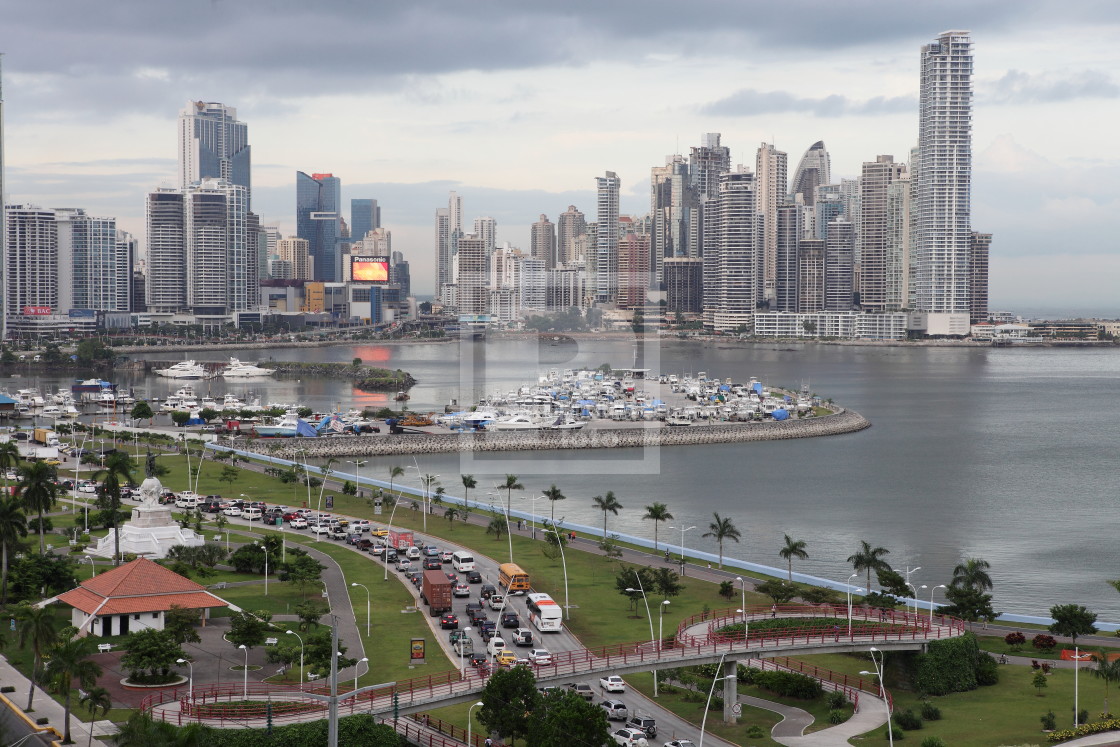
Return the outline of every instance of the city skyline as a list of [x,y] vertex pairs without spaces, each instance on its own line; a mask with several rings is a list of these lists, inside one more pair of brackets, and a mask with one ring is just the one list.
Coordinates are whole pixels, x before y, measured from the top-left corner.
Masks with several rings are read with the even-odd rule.
[[[16,10],[4,40],[8,202],[56,207],[81,206],[94,215],[115,215],[120,227],[142,237],[144,195],[159,186],[175,186],[176,162],[168,157],[177,113],[188,99],[223,102],[251,127],[254,150],[253,205],[263,225],[277,225],[285,236],[295,233],[291,185],[294,171],[331,172],[343,180],[343,199],[376,198],[399,249],[411,260],[419,294],[433,290],[431,214],[455,189],[468,205],[464,224],[483,214],[497,220],[497,238],[529,251],[531,226],[543,212],[555,221],[569,204],[594,216],[595,178],[610,170],[619,174],[621,214],[643,215],[649,208],[649,170],[695,144],[704,132],[721,132],[734,164],[751,164],[758,142],[770,142],[794,160],[820,139],[829,146],[833,182],[859,176],[862,164],[886,153],[903,162],[918,138],[918,49],[945,29],[969,28],[977,48],[974,124],[973,227],[993,234],[991,308],[1075,304],[1112,310],[1111,280],[1120,272],[1120,259],[1109,252],[1115,185],[1104,128],[1120,90],[1108,71],[1117,54],[1107,42],[1117,12],[1106,6],[1063,7],[1056,33],[1049,2],[980,10],[955,3],[917,13],[879,2],[839,17],[839,9],[812,8],[835,36],[799,32],[796,4],[747,23],[745,9],[710,3],[681,18],[659,5],[611,12],[596,29],[579,3],[561,16],[511,6],[489,33],[502,40],[530,21],[542,23],[555,44],[548,52],[519,43],[500,60],[472,52],[457,58],[430,42],[418,45],[430,55],[402,54],[391,61],[383,49],[361,68],[383,70],[369,82],[348,70],[321,87],[299,76],[283,91],[279,77],[232,53],[193,53],[157,26],[154,10],[139,14],[127,27],[74,10],[120,50],[114,59],[89,68],[81,50],[49,44],[57,33],[33,7]],[[392,10],[376,21],[416,44],[419,39],[405,11]],[[458,10],[435,4],[431,34],[445,35]],[[1080,133],[1055,145],[1052,135],[1075,121]],[[230,30],[250,21],[251,4],[230,17]],[[204,13],[176,18],[187,29],[207,21]],[[280,32],[292,19],[282,13],[267,26]],[[632,107],[648,100],[646,117],[633,117]],[[632,96],[607,98],[607,90],[630,90]],[[1046,42],[1025,52],[1045,27]],[[336,68],[348,60],[340,39]],[[326,18],[341,11],[328,3]]]

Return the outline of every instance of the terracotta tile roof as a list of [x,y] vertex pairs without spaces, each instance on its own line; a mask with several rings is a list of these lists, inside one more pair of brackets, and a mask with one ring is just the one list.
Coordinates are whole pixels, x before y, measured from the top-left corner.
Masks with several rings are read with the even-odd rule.
[[58,600],[70,605],[87,614],[105,615],[165,611],[170,610],[173,605],[186,609],[196,609],[231,606],[227,602],[208,592],[193,592],[109,598],[108,601],[79,587],[58,596]]
[[131,596],[180,592],[202,591],[204,587],[146,558],[139,558],[83,582],[80,586],[103,597]]

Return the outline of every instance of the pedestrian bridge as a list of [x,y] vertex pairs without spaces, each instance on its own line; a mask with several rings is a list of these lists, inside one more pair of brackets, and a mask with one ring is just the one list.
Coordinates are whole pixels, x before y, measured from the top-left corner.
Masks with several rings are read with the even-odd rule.
[[[699,614],[683,621],[672,638],[553,653],[553,664],[532,667],[540,686],[595,679],[602,675],[721,663],[733,674],[735,665],[752,660],[827,653],[865,652],[872,647],[882,651],[923,651],[930,642],[957,637],[966,632],[963,621],[934,614],[871,610],[837,605],[789,605],[774,609],[767,607],[748,608],[746,615],[734,609]],[[320,698],[329,693],[322,684],[287,687],[255,682],[249,686],[226,685],[194,688],[192,694],[181,688],[153,694],[140,706],[155,718],[182,725],[194,722],[219,727],[242,728],[326,718],[327,706]],[[454,671],[338,694],[340,714],[402,715],[477,700],[488,678],[469,666],[467,672]],[[831,681],[844,688],[878,693],[877,682],[836,674]],[[270,714],[262,706],[241,705],[244,700],[271,701]],[[747,622],[743,632],[720,632],[725,626]],[[751,631],[750,624],[764,620],[767,626]],[[733,693],[734,681],[728,680],[725,686]]]

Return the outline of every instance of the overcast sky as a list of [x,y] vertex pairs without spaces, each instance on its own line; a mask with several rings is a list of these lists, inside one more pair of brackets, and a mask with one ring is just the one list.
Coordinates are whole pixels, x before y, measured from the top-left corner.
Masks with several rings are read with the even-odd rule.
[[553,219],[571,203],[594,217],[594,177],[612,169],[623,180],[623,212],[643,214],[649,206],[649,170],[675,151],[687,154],[705,132],[721,132],[735,162],[753,164],[757,145],[768,140],[789,153],[790,172],[811,142],[825,140],[835,178],[858,175],[861,163],[884,153],[903,161],[915,142],[919,48],[945,29],[971,29],[975,46],[973,229],[994,233],[991,268],[992,307],[1020,310],[1090,311],[1119,316],[1120,161],[1113,134],[1120,119],[1120,55],[1116,47],[1120,4],[1112,1],[884,0],[754,2],[746,0],[568,0],[564,3],[352,0],[221,0],[181,2],[54,0],[32,3],[1,0],[8,202],[87,208],[142,236],[145,193],[176,180],[176,118],[186,101],[197,98],[235,106],[253,145],[253,205],[264,223],[294,234],[294,171],[331,172],[342,179],[343,198],[376,197],[397,249],[411,259],[416,292],[432,291],[433,213],[453,188],[463,196],[465,223],[485,214],[498,220],[498,240],[528,248],[528,226],[543,212]]

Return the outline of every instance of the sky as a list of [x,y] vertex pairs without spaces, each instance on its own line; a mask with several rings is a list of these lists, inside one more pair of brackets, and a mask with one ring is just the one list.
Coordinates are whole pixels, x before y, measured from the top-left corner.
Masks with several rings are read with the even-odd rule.
[[858,176],[861,164],[885,153],[904,161],[917,138],[918,52],[942,30],[971,30],[974,42],[973,179],[972,226],[991,234],[991,307],[1029,313],[1119,315],[1120,160],[1113,135],[1120,114],[1120,4],[1106,0],[941,0],[935,4],[886,0],[756,2],[752,0],[569,0],[563,3],[515,1],[231,0],[180,2],[55,0],[35,3],[0,0],[6,132],[6,200],[10,203],[83,208],[143,237],[145,194],[157,186],[175,186],[177,116],[187,101],[200,99],[233,105],[250,130],[254,211],[285,234],[295,233],[295,171],[330,172],[342,179],[343,198],[376,198],[396,249],[410,260],[416,293],[432,292],[435,212],[455,189],[463,197],[465,229],[480,215],[497,219],[498,240],[528,249],[529,226],[544,212],[553,220],[571,204],[594,218],[594,179],[610,169],[621,177],[623,213],[648,212],[650,168],[700,143],[701,133],[720,132],[735,162],[753,166],[756,147],[770,141],[789,154],[790,174],[806,148],[823,139],[831,155],[833,179]]

